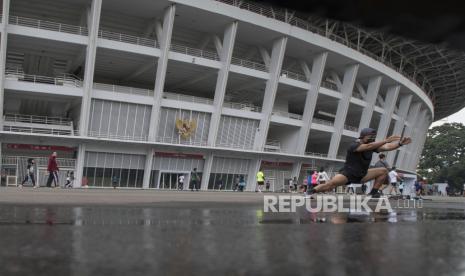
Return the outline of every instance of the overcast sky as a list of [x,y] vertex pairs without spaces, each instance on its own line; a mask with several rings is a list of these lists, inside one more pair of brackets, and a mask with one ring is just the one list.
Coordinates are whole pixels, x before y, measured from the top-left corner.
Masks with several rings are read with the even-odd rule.
[[448,117],[447,117],[442,120],[435,122],[430,126],[432,127],[437,126],[443,124],[447,122],[449,123],[456,122],[461,123],[465,125],[465,108],[458,112]]

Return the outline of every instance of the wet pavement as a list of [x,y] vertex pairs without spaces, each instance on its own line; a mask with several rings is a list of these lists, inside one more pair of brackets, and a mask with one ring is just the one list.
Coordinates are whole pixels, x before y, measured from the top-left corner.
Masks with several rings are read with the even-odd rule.
[[[252,193],[236,194],[230,193],[143,193],[148,197],[171,197],[171,200],[142,200],[138,202],[117,202],[122,193],[136,198],[137,194],[125,191],[83,191],[69,192],[48,190],[20,192],[0,189],[0,275],[286,275],[465,275],[465,205],[463,200],[439,200],[425,201],[422,208],[395,208],[393,212],[370,214],[362,212],[348,213],[310,213],[301,207],[294,213],[264,213],[262,196]],[[68,204],[54,202],[61,193],[67,193]],[[93,204],[80,198],[81,192],[94,199]],[[228,196],[230,201],[218,202]],[[29,193],[34,193],[34,200],[25,201],[32,198]],[[46,200],[48,196],[53,196],[54,200]],[[21,203],[11,202],[11,198]]]

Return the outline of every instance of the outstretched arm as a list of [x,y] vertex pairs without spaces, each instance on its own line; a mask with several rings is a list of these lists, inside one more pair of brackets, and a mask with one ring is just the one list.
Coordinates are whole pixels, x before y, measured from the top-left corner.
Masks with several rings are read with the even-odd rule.
[[391,136],[386,139],[382,141],[372,142],[373,143],[363,144],[359,145],[357,149],[355,151],[357,152],[370,151],[378,149],[378,151],[387,144],[392,142],[395,141],[400,140],[401,137],[399,136]]
[[404,137],[398,141],[393,141],[395,142],[388,143],[378,148],[378,150],[379,152],[396,150],[397,149],[402,146],[410,144],[412,140],[411,139],[410,137]]

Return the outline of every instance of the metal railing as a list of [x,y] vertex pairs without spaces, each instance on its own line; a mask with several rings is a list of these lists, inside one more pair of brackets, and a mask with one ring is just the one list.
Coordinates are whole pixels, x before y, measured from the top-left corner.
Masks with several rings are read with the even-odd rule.
[[248,60],[242,59],[236,57],[232,57],[231,60],[231,64],[237,65],[243,67],[260,71],[267,72],[268,72],[268,69],[267,69],[265,64],[263,64],[256,62]]
[[108,133],[103,133],[95,131],[88,131],[88,136],[96,138],[113,139],[118,140],[122,140],[141,141],[147,141],[147,136],[134,136],[136,135],[131,136],[119,135]]
[[301,74],[285,70],[282,70],[281,72],[281,76],[304,82],[308,82],[308,80],[306,76]]
[[187,46],[175,44],[171,44],[170,46],[170,50],[174,52],[180,53],[193,56],[200,57],[212,60],[216,60],[219,61],[220,59],[217,53],[212,52],[203,50],[201,49],[192,48]]
[[358,132],[358,127],[356,127],[348,125],[345,124],[344,127],[344,129],[356,132]]
[[57,135],[62,136],[69,136],[73,135],[73,131],[72,130],[68,130],[51,128],[42,128],[28,127],[10,126],[4,125],[3,130],[5,131],[22,133],[41,134]]
[[329,121],[317,118],[313,118],[312,122],[314,123],[330,126],[334,126],[334,123],[331,121]]
[[228,148],[248,150],[248,149],[252,149],[253,146],[252,145],[242,144],[241,145],[237,144],[221,142],[215,144],[216,147]]
[[[18,165],[18,163],[23,162],[27,162],[28,158],[33,158],[35,161],[37,166],[46,167],[48,164],[48,157],[23,156],[2,156],[2,164],[5,165]],[[64,158],[56,158],[56,161],[59,167],[61,167],[74,168],[76,164],[76,159]]]
[[280,141],[274,140],[267,140],[264,147],[264,150],[270,152],[280,152],[281,150],[281,145]]
[[93,84],[93,89],[95,89],[114,92],[118,93],[122,93],[135,95],[148,96],[152,96],[154,95],[154,91],[149,89],[136,88],[132,87],[122,86],[110,84],[96,83]]
[[223,107],[241,110],[246,111],[258,112],[259,114],[261,111],[261,107],[253,105],[254,104],[244,103],[239,103],[223,101]]
[[41,76],[25,74],[17,69],[7,69],[5,73],[6,79],[10,80],[14,80],[28,82],[36,83],[53,85],[58,86],[63,86],[82,87],[82,80],[73,75],[69,74],[64,74],[60,76],[53,77]]
[[127,43],[154,48],[159,48],[160,46],[156,40],[148,38],[140,37],[119,33],[108,31],[103,30],[99,30],[98,35],[99,38],[107,39],[109,40]]
[[328,157],[328,154],[319,153],[311,152],[305,152],[305,156],[306,155],[317,157],[321,157],[326,158]]
[[194,103],[198,103],[211,105],[213,104],[213,100],[212,99],[194,96],[187,95],[169,92],[164,92],[163,94],[163,98],[166,99],[182,101]]
[[216,1],[237,7],[241,9],[247,10],[260,15],[278,20],[308,31],[318,34],[344,45],[372,58],[381,63],[400,73],[425,91],[429,91],[426,86],[421,84],[406,72],[393,65],[393,64],[381,57],[363,48],[356,44],[351,42],[347,39],[312,24],[305,20],[292,15],[292,12],[288,14],[277,8],[274,8],[270,6],[266,6],[251,2],[236,0],[214,0]]
[[88,36],[88,31],[87,27],[70,25],[61,23],[47,21],[35,19],[16,16],[9,16],[9,24],[22,26],[34,28],[65,33],[74,34],[85,36]]
[[168,137],[158,136],[156,139],[156,141],[161,143],[178,144],[188,145],[203,146],[207,146],[207,142],[205,141],[201,141],[185,140],[180,137]]
[[321,82],[321,86],[337,92],[339,91],[339,90],[336,84],[333,83],[325,80],[322,80]]
[[302,120],[303,116],[299,114],[297,114],[281,111],[273,111],[272,113],[273,115],[277,115],[283,117],[299,120]]
[[12,114],[5,114],[4,116],[4,120],[8,122],[14,122],[29,123],[40,124],[57,125],[68,126],[72,126],[72,120],[66,118],[56,117],[40,116],[34,115]]

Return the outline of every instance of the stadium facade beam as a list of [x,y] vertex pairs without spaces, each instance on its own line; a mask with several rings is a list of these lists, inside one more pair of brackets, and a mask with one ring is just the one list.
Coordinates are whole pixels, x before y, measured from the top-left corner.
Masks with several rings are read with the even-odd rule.
[[393,113],[395,108],[400,89],[400,85],[396,85],[388,87],[385,100],[385,105],[384,112],[381,117],[377,132],[377,136],[376,139],[379,140],[385,139],[388,134],[389,129],[392,118]]
[[154,91],[154,95],[152,100],[152,109],[150,121],[150,125],[148,137],[148,141],[156,141],[156,136],[158,125],[158,120],[160,109],[161,102],[165,81],[168,62],[168,58],[174,22],[176,6],[174,3],[165,9],[163,20],[163,28],[161,36],[161,40],[159,41],[160,47],[160,56],[158,60],[157,67]]
[[369,127],[373,112],[376,102],[380,88],[382,77],[380,76],[375,76],[371,78],[370,79],[368,85],[366,96],[366,99],[365,99],[367,103],[363,110],[359,125],[359,130]]
[[[160,57],[157,64],[157,68],[154,91],[154,95],[152,99],[152,106],[149,129],[148,141],[156,141],[156,136],[158,125],[158,119],[163,91],[165,81],[168,62],[168,58],[174,22],[176,6],[172,4],[165,10],[163,20],[163,29],[161,34],[161,40],[159,41],[160,47]],[[143,180],[143,188],[148,188],[150,183],[151,168],[153,167],[154,154],[152,150],[148,149],[146,154],[144,175]]]
[[102,0],[93,0],[91,7],[91,16],[89,30],[89,39],[87,47],[86,56],[84,78],[84,91],[82,99],[81,108],[79,130],[81,136],[87,136],[89,122],[89,118],[92,95],[94,73],[96,56],[97,48],[97,42],[100,19],[101,12]]
[[[4,95],[5,73],[6,66],[7,48],[7,40],[8,36],[7,31],[7,24],[2,22],[9,22],[9,14],[10,0],[3,0],[2,7],[3,15],[1,27],[0,56],[0,130],[3,130],[3,121],[4,99]],[[2,142],[0,142],[0,157],[2,156]],[[3,168],[2,158],[0,158],[0,168]],[[0,186],[3,185],[0,178]],[[7,184],[5,182],[5,187]]]
[[[218,130],[222,115],[222,111],[226,90],[232,57],[238,25],[237,20],[228,25],[224,33],[223,41],[216,42],[216,44],[223,44],[217,46],[217,51],[218,49],[221,63],[221,67],[219,70],[215,90],[213,105],[214,111],[211,116],[208,136],[207,145],[212,147],[215,145],[218,133]],[[214,157],[213,154],[209,154],[204,162],[203,175],[201,182],[201,189],[207,190]]]
[[203,168],[201,181],[200,185],[200,189],[203,190],[208,190],[208,187],[210,176],[212,169],[214,159],[214,155],[213,153],[209,153],[204,157],[205,159],[204,166]]
[[428,118],[425,122],[423,129],[421,133],[422,134],[420,142],[418,146],[416,155],[414,160],[412,160],[411,166],[413,167],[412,171],[413,170],[417,169],[414,166],[418,164],[421,156],[421,154],[424,148],[424,144],[425,144],[427,138],[427,134],[429,127],[431,123],[431,120]]
[[279,78],[281,74],[281,70],[285,52],[287,41],[287,37],[282,37],[277,39],[273,43],[273,48],[271,56],[269,78],[266,83],[265,92],[262,107],[262,114],[263,116],[259,124],[259,128],[256,133],[254,144],[254,150],[263,150],[267,137],[269,126],[279,82]]
[[347,66],[345,71],[341,89],[342,98],[339,101],[338,105],[335,119],[334,124],[334,131],[331,136],[331,139],[329,147],[328,156],[330,158],[336,158],[344,127],[349,107],[350,99],[351,98],[355,82],[359,67],[359,64],[356,64]]
[[220,58],[221,62],[221,67],[219,70],[215,89],[214,102],[214,111],[211,116],[209,132],[208,137],[208,142],[207,142],[209,146],[214,146],[215,144],[218,132],[218,127],[220,123],[223,104],[225,96],[231,62],[232,55],[234,47],[235,39],[237,31],[238,22],[234,21],[233,23],[229,24],[224,33],[223,44],[221,48]]
[[84,164],[86,152],[86,144],[82,143],[78,145],[77,156],[76,165],[75,180],[73,183],[73,188],[77,188],[82,186],[83,181]]
[[321,83],[324,73],[328,52],[323,52],[314,58],[310,78],[310,87],[308,91],[306,96],[304,110],[302,118],[303,124],[299,131],[299,136],[295,151],[298,154],[304,154],[305,152],[311,127],[318,96]]
[[[7,46],[8,35],[7,30],[7,25],[9,25],[4,22],[9,22],[9,16],[10,0],[3,0],[3,17],[1,27],[0,55],[0,130],[3,130],[3,121],[4,99],[5,73],[6,68]],[[1,165],[1,159],[0,161],[0,167]],[[1,142],[0,145],[1,148]]]
[[412,134],[413,137],[420,137],[420,140],[415,143],[412,143],[409,148],[410,149],[410,153],[406,158],[405,168],[412,169],[413,163],[413,162],[416,158],[417,154],[420,149],[419,147],[422,142],[423,138],[419,136],[420,133],[424,133],[425,125],[427,122],[427,110],[425,109],[420,112],[420,113],[416,123],[415,122],[415,127]]
[[[404,136],[407,137],[412,137],[412,135],[413,129],[417,120],[421,107],[421,103],[413,103],[415,104],[411,105],[407,120],[408,124],[405,129]],[[397,160],[395,166],[397,167],[401,167],[405,164],[404,159],[407,152],[407,151],[406,147],[402,147],[399,152]]]
[[257,188],[256,175],[261,168],[261,166],[262,160],[259,158],[255,159],[252,159],[250,162],[250,167],[249,167],[247,180],[246,191],[255,191]]
[[[93,81],[97,48],[97,42],[101,11],[102,4],[102,0],[93,0],[91,5],[90,14],[91,15],[88,19],[89,29],[89,39],[86,52],[84,78],[84,92],[82,97],[80,118],[79,125],[79,136],[87,136],[93,88]],[[84,164],[84,160],[86,153],[86,148],[85,144],[80,144],[78,147],[78,151],[76,163],[75,183],[79,188],[82,184]]]
[[[405,125],[405,117],[406,117],[412,101],[413,96],[411,95],[406,95],[401,98],[398,115],[400,119],[396,121],[393,132],[394,135],[401,135]],[[387,161],[389,164],[393,164],[396,152],[391,152],[391,153],[387,155]]]

